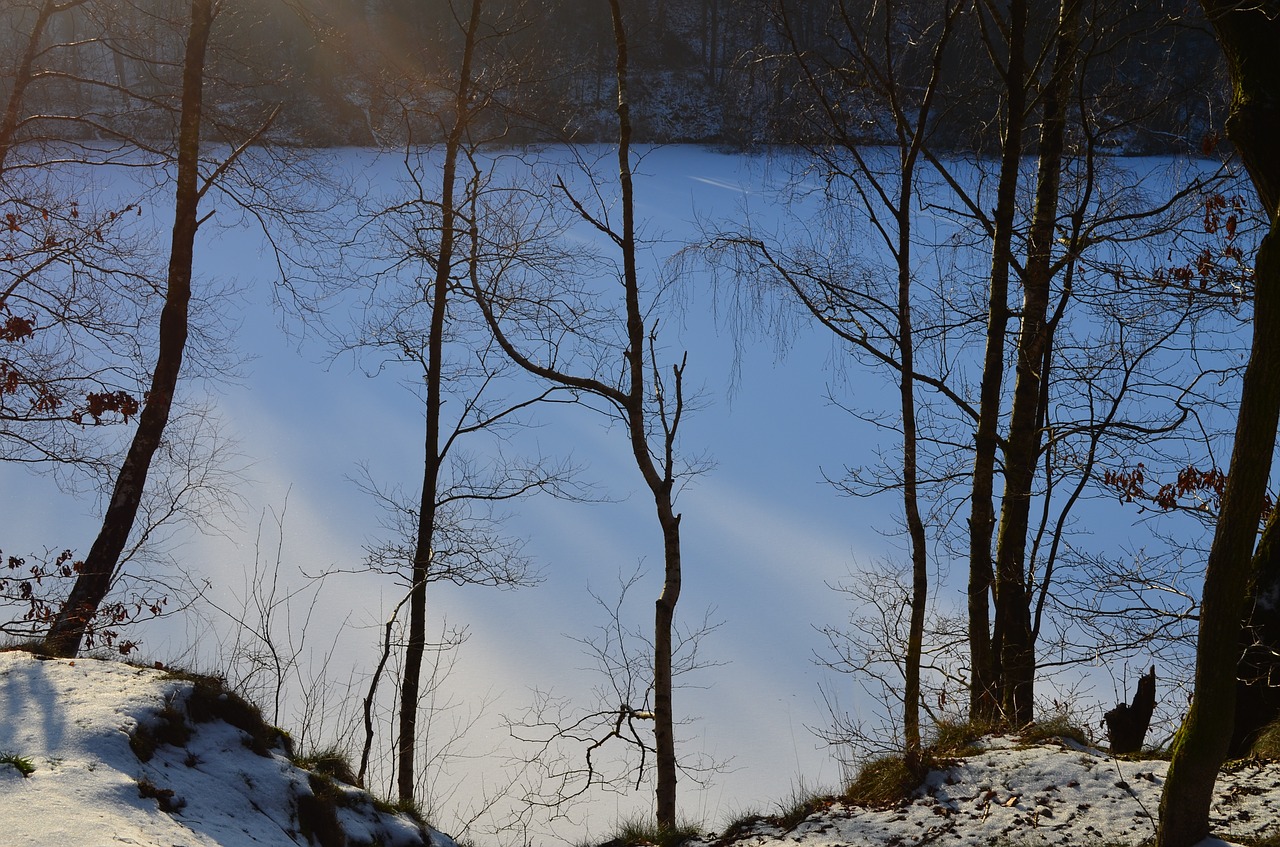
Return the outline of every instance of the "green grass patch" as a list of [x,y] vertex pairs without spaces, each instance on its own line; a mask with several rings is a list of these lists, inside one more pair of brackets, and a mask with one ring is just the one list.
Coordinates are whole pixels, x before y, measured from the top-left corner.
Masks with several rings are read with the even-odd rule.
[[0,652],[24,652],[39,656],[44,654],[43,640],[37,638],[8,640],[0,644]]
[[274,749],[283,749],[286,753],[290,753],[291,739],[283,731],[266,723],[259,707],[227,687],[225,681],[216,677],[182,670],[166,669],[165,677],[190,682],[192,686],[185,704],[186,712],[194,723],[203,723],[221,720],[247,733],[246,745],[260,756],[269,756]]
[[768,822],[770,818],[756,811],[744,811],[732,814],[723,826],[722,831],[715,843],[720,844],[726,844],[738,840],[759,824]]
[[384,800],[372,798],[373,805],[379,811],[385,814],[401,815],[409,818],[424,827],[429,826],[426,814],[418,801],[411,799]]
[[903,755],[899,753],[882,756],[864,763],[853,780],[846,789],[842,799],[851,804],[878,807],[896,805],[908,799],[920,785],[928,771],[951,766],[956,759],[974,756],[984,752],[978,743],[982,738],[1008,729],[999,723],[939,721],[935,726],[932,740],[921,753],[918,768],[911,768]]
[[317,844],[321,847],[347,847],[347,835],[338,821],[337,808],[344,803],[346,798],[340,787],[330,778],[313,773],[309,777],[310,795],[297,795],[297,813],[300,830],[309,843]]
[[24,778],[29,778],[36,768],[33,762],[29,758],[21,756],[11,752],[0,753],[0,764],[9,764],[21,773]]
[[165,705],[149,719],[139,723],[129,738],[130,747],[141,762],[148,762],[153,757],[157,749],[163,745],[182,747],[189,741],[192,731],[186,720],[186,716],[177,708],[171,700],[166,700]]
[[130,737],[130,746],[141,761],[148,762],[161,745],[180,747],[186,746],[193,731],[192,724],[207,723],[220,720],[245,732],[244,744],[260,756],[269,757],[273,751],[282,750],[288,755],[291,751],[291,740],[287,733],[266,723],[258,707],[227,687],[226,682],[217,677],[165,667],[163,678],[188,682],[191,688],[184,694],[171,695],[153,717],[140,723]]

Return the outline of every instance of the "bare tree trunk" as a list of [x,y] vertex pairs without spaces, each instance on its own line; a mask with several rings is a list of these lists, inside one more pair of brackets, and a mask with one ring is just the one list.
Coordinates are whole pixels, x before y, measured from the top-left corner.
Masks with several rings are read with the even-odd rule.
[[1155,666],[1151,670],[1138,681],[1132,703],[1121,703],[1104,715],[1110,746],[1110,752],[1114,755],[1137,753],[1142,747],[1156,703]]
[[1270,469],[1280,411],[1280,346],[1273,341],[1280,333],[1280,227],[1274,221],[1257,258],[1253,346],[1244,379],[1231,465],[1220,514],[1206,568],[1200,618],[1193,703],[1173,744],[1173,754],[1162,803],[1158,847],[1189,847],[1209,834],[1208,813],[1218,769],[1225,758],[1233,730],[1241,622],[1249,582],[1251,554],[1257,534],[1257,524]]
[[659,829],[673,832],[677,824],[676,799],[677,768],[672,697],[672,635],[682,579],[679,534],[680,515],[674,513],[672,451],[675,428],[679,423],[682,367],[675,370],[677,408],[669,423],[662,409],[665,434],[664,465],[660,470],[650,453],[646,401],[646,351],[650,349],[643,321],[636,250],[634,189],[630,150],[632,131],[629,94],[628,43],[619,0],[610,0],[616,50],[619,137],[618,159],[623,225],[619,243],[623,261],[626,321],[628,389],[625,404],[631,445],[637,464],[654,497],[664,541],[664,589],[655,604],[654,710],[655,730],[656,818]]
[[654,711],[655,720],[656,814],[659,829],[673,832],[677,824],[676,811],[677,764],[674,733],[674,712],[672,696],[672,669],[674,616],[681,589],[681,558],[679,532],[680,516],[674,512],[669,493],[656,495],[656,505],[664,539],[664,578],[663,589],[655,604]]
[[397,787],[400,800],[413,801],[415,792],[415,758],[422,664],[426,648],[426,597],[433,553],[440,476],[445,456],[441,441],[442,371],[447,304],[454,255],[457,164],[463,140],[468,127],[472,64],[483,1],[472,0],[454,108],[454,123],[446,141],[441,182],[441,233],[431,297],[431,317],[428,338],[426,385],[426,427],[423,482],[419,508],[419,520],[411,578],[409,624],[400,694],[399,732],[397,747]]
[[911,611],[904,674],[904,744],[906,761],[913,770],[919,767],[922,747],[920,724],[920,672],[928,594],[928,582],[926,536],[918,500],[918,440],[914,389],[914,341],[911,312],[910,203],[913,195],[914,153],[913,149],[908,162],[904,164],[899,202],[898,335],[902,369],[899,387],[903,432],[903,495],[905,516],[910,543],[912,570]]
[[1231,0],[1201,0],[1227,60],[1234,93],[1226,132],[1243,159],[1271,224],[1255,261],[1254,329],[1251,352],[1245,372],[1229,474],[1207,564],[1202,599],[1193,702],[1173,745],[1173,755],[1160,805],[1157,847],[1189,847],[1209,835],[1209,814],[1213,788],[1232,735],[1243,602],[1247,594],[1260,512],[1269,478],[1280,413],[1280,327],[1280,160],[1275,155],[1275,139],[1280,131],[1280,57],[1275,50],[1280,41],[1280,2],[1269,0],[1241,5]]
[[[905,759],[913,770],[921,765],[920,692],[925,620],[928,602],[928,568],[927,539],[919,501],[919,444],[916,395],[915,341],[912,311],[914,269],[912,248],[916,174],[919,159],[926,151],[926,139],[934,98],[940,88],[945,55],[961,6],[945,4],[939,30],[930,50],[929,79],[922,89],[923,98],[911,108],[903,97],[898,75],[905,62],[894,33],[902,9],[891,2],[862,19],[845,18],[843,35],[852,45],[850,53],[887,105],[894,124],[898,155],[897,186],[863,158],[861,141],[849,132],[840,105],[840,94],[825,88],[826,75],[834,69],[812,60],[787,3],[779,3],[777,13],[793,55],[820,106],[825,129],[836,151],[848,154],[855,164],[852,173],[842,171],[842,176],[867,183],[871,190],[856,189],[866,197],[878,197],[894,223],[893,227],[876,226],[896,264],[897,298],[885,326],[897,326],[888,340],[897,354],[876,351],[883,361],[891,363],[897,376],[903,441],[901,484],[912,574],[909,624],[903,670],[903,742]],[[866,347],[866,339],[848,329],[825,309],[826,297],[810,295],[784,270],[789,285],[818,320],[852,345]],[[869,207],[870,219],[879,222],[880,212]],[[821,282],[817,287],[833,291],[838,285]],[[883,24],[882,39],[871,33]],[[841,67],[836,76],[844,76],[847,68]]]
[[198,168],[205,54],[214,15],[213,0],[192,0],[190,26],[184,61],[175,212],[165,300],[160,319],[157,362],[135,434],[117,478],[101,528],[69,596],[44,640],[44,647],[51,655],[74,656],[79,650],[86,631],[111,586],[119,560],[135,520],[154,453],[158,447],[169,418],[187,338],[195,234],[199,226],[198,203],[201,195]]
[[1008,32],[1008,61],[1002,72],[1006,97],[1005,126],[996,204],[993,214],[993,243],[986,340],[979,394],[979,416],[975,439],[974,471],[969,522],[970,560],[968,591],[969,638],[971,663],[970,720],[990,722],[999,716],[1000,645],[1002,633],[998,619],[993,633],[990,618],[990,599],[993,586],[992,538],[995,526],[994,483],[1007,327],[1010,317],[1008,297],[1017,186],[1022,153],[1028,71],[1025,58],[1027,14],[1026,0],[1012,0],[1009,7]]
[[[919,506],[918,461],[918,430],[915,394],[915,341],[912,317],[912,208],[917,164],[925,144],[926,130],[934,97],[940,85],[944,55],[960,6],[947,13],[946,21],[933,51],[931,75],[913,127],[899,107],[896,118],[901,156],[899,195],[894,213],[897,220],[898,312],[898,345],[901,357],[900,397],[903,431],[903,497],[912,566],[911,610],[904,674],[904,753],[908,765],[914,772],[923,770],[920,722],[920,678],[929,583],[926,533]],[[885,27],[890,27],[892,15],[887,15]],[[886,56],[886,65],[892,66],[891,57]]]
[[1016,356],[1016,375],[1005,462],[1005,482],[996,552],[996,628],[1000,631],[1001,707],[1005,718],[1020,726],[1032,721],[1034,713],[1035,646],[1032,630],[1026,554],[1032,488],[1042,440],[1039,425],[1042,415],[1042,372],[1052,332],[1049,317],[1050,287],[1053,276],[1051,261],[1058,207],[1067,110],[1077,57],[1080,0],[1063,0],[1060,9],[1052,74],[1044,95],[1035,201],[1023,286],[1024,292]]
[[618,351],[621,359],[616,383],[559,370],[556,363],[542,364],[524,354],[504,331],[491,298],[475,276],[472,280],[473,294],[498,345],[521,368],[556,385],[605,399],[613,415],[625,425],[632,454],[654,502],[663,536],[664,564],[663,589],[655,604],[653,718],[655,725],[656,815],[659,828],[670,832],[677,824],[676,793],[677,770],[672,699],[672,670],[674,617],[681,589],[682,568],[679,535],[680,515],[674,511],[676,470],[675,445],[684,410],[682,388],[684,361],[672,368],[673,384],[666,385],[653,362],[652,383],[645,374],[654,355],[655,339],[646,331],[637,258],[635,203],[631,155],[632,128],[628,87],[628,47],[620,0],[610,0],[616,58],[618,138],[617,159],[622,224],[619,230],[607,216],[595,217],[576,200],[562,181],[559,185],[582,217],[603,233],[616,246],[622,265],[623,306],[619,318],[624,324],[617,348],[596,336],[590,343],[599,351]]

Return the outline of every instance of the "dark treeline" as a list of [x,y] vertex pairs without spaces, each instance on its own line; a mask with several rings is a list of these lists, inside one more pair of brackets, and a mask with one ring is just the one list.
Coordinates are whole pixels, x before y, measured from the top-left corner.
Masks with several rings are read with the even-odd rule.
[[[455,55],[459,30],[449,3],[438,0],[244,0],[215,22],[229,48],[212,57],[210,101],[219,120],[248,121],[283,104],[273,135],[280,140],[319,146],[441,141],[441,111],[452,85],[448,57]],[[733,147],[806,142],[811,94],[787,55],[796,43],[838,66],[850,49],[841,37],[850,4],[831,0],[788,0],[785,17],[774,0],[638,0],[627,7],[632,23],[632,101],[637,141],[715,143]],[[1090,100],[1076,104],[1105,135],[1105,145],[1120,153],[1157,153],[1198,147],[1222,119],[1220,56],[1198,5],[1175,0],[1091,3],[1085,13],[1115,37],[1088,62]],[[487,137],[511,144],[553,138],[587,143],[609,140],[616,97],[610,23],[607,4],[559,0],[503,0],[520,31],[508,31],[477,76],[492,105],[486,112]],[[173,20],[173,0],[136,0],[106,4],[87,3],[57,18],[48,42],[59,47],[35,58],[50,73],[25,94],[32,111],[50,118],[26,127],[29,138],[98,131],[132,137],[150,130],[161,136],[171,113],[137,95],[166,89],[161,78],[178,67],[181,31],[163,22]],[[999,135],[989,122],[998,109],[1002,90],[984,53],[981,18],[971,14],[960,21],[946,60],[954,68],[933,112],[929,143],[935,149],[989,151]],[[0,6],[0,93],[6,101],[25,47],[19,41],[41,4],[17,1]],[[861,117],[869,142],[886,137],[888,121],[867,87],[866,100],[851,96],[846,108]],[[1052,27],[1057,4],[1039,0],[1030,7],[1031,28]],[[920,29],[930,24],[937,11],[922,1],[915,16]],[[904,44],[915,36],[911,13],[898,24]],[[94,115],[94,122],[56,120],[60,114]],[[856,80],[844,80],[842,91],[858,91]]]

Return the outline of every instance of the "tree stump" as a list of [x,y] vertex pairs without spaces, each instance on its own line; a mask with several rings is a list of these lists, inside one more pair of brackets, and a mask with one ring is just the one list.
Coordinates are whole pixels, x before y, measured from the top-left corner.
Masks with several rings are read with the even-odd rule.
[[1104,715],[1112,753],[1117,755],[1136,752],[1141,749],[1155,706],[1155,670],[1154,665],[1148,673],[1140,678],[1131,704],[1119,704]]

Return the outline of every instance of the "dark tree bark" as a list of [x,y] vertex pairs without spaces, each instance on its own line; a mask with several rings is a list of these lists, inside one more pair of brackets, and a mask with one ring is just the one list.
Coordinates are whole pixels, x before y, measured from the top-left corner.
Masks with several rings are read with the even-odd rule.
[[1112,753],[1117,755],[1138,752],[1142,747],[1156,703],[1155,670],[1154,665],[1148,673],[1140,678],[1131,704],[1121,703],[1104,715]]
[[1032,625],[1026,556],[1032,488],[1042,441],[1042,378],[1053,329],[1049,318],[1050,288],[1053,277],[1051,264],[1059,201],[1067,113],[1077,60],[1080,0],[1062,0],[1057,27],[1052,74],[1044,92],[1034,210],[1023,280],[1023,298],[1016,352],[1016,374],[1005,460],[1005,478],[996,555],[996,629],[1003,636],[998,640],[1002,715],[1016,727],[1032,722],[1034,711],[1035,647]]
[[1244,161],[1270,224],[1255,260],[1254,332],[1250,356],[1245,372],[1228,479],[1206,567],[1202,599],[1193,702],[1173,745],[1173,756],[1161,802],[1157,847],[1189,847],[1209,835],[1209,814],[1214,783],[1231,741],[1235,708],[1240,633],[1262,503],[1269,479],[1280,411],[1280,303],[1280,158],[1274,154],[1280,131],[1280,0],[1265,0],[1243,4],[1228,0],[1201,0],[1229,66],[1233,97],[1226,132]]
[[1280,509],[1269,518],[1255,553],[1252,568],[1253,573],[1240,640],[1241,660],[1237,675],[1237,697],[1232,738],[1228,750],[1228,758],[1240,758],[1249,755],[1255,742],[1263,729],[1280,718]]
[[195,235],[199,225],[198,205],[201,194],[198,173],[205,56],[214,14],[214,0],[192,0],[189,33],[184,57],[175,213],[165,298],[159,325],[159,346],[156,364],[137,428],[116,481],[99,534],[86,557],[71,592],[44,640],[44,650],[55,656],[74,656],[79,650],[86,631],[111,586],[120,557],[132,531],[152,460],[168,422],[186,345]]
[[[895,304],[883,322],[889,330],[885,349],[879,349],[858,329],[862,322],[851,319],[832,304],[841,304],[858,313],[841,280],[819,280],[810,291],[799,280],[805,276],[779,266],[778,271],[804,306],[822,324],[856,349],[872,348],[874,356],[891,366],[897,377],[902,431],[902,495],[912,573],[909,623],[903,669],[903,736],[905,758],[912,770],[922,767],[921,710],[921,667],[929,586],[926,530],[920,507],[920,443],[917,410],[916,343],[912,312],[916,269],[913,254],[918,167],[925,151],[935,98],[941,87],[944,61],[962,5],[941,3],[937,28],[921,39],[929,63],[919,102],[911,102],[903,94],[905,87],[900,75],[914,56],[892,36],[905,9],[892,1],[860,18],[842,6],[842,25],[832,37],[845,45],[854,65],[887,106],[896,143],[897,169],[888,175],[867,161],[857,130],[851,131],[841,99],[849,93],[829,80],[847,75],[847,67],[825,63],[802,41],[801,26],[786,2],[777,4],[777,15],[791,54],[817,105],[815,112],[821,135],[831,145],[818,148],[814,155],[833,174],[852,181],[865,199],[878,198],[879,204],[867,212],[894,259],[897,283]],[[834,161],[838,156],[848,157],[852,167]]]
[[[903,432],[903,500],[912,567],[911,609],[904,674],[904,751],[908,767],[922,774],[925,769],[920,724],[920,679],[929,584],[926,533],[919,502],[919,443],[915,391],[915,340],[912,316],[912,283],[915,271],[912,260],[913,220],[916,169],[923,150],[934,97],[939,88],[944,56],[959,7],[946,8],[945,21],[933,50],[931,73],[917,113],[911,121],[894,96],[895,123],[899,146],[899,189],[896,203],[889,208],[896,222],[896,243],[893,247],[897,264],[897,342],[900,358],[899,393]],[[885,57],[888,85],[897,87],[892,52]],[[886,15],[886,33],[892,25],[892,12]]]
[[661,468],[655,461],[649,445],[648,427],[650,420],[646,403],[645,354],[649,347],[641,304],[635,226],[635,206],[631,156],[632,123],[630,113],[628,44],[620,0],[610,0],[617,60],[619,144],[618,158],[623,224],[619,246],[623,261],[623,280],[625,292],[627,390],[624,407],[633,454],[653,497],[664,542],[664,579],[662,592],[655,602],[654,713],[655,729],[656,819],[659,828],[673,833],[677,825],[676,803],[677,763],[675,749],[672,668],[674,616],[683,583],[679,530],[680,516],[674,510],[673,443],[682,410],[681,386],[683,366],[675,368],[676,408],[668,421],[665,409],[660,410],[665,435]]
[[994,584],[992,540],[996,524],[994,501],[995,464],[998,447],[1006,336],[1010,317],[1008,299],[1013,253],[1012,243],[1020,162],[1022,158],[1028,72],[1025,56],[1026,45],[1027,5],[1025,0],[1014,0],[1009,4],[1006,66],[1000,69],[1005,97],[1005,106],[1001,161],[996,202],[992,217],[992,260],[988,298],[988,316],[982,375],[979,390],[979,416],[975,437],[975,452],[970,514],[968,519],[969,543],[968,617],[970,657],[970,720],[989,723],[1000,715],[1000,642],[1002,633],[998,619],[994,633],[991,627],[991,596]]
[[405,653],[405,664],[400,689],[399,733],[397,744],[397,788],[400,799],[412,802],[415,792],[415,754],[418,738],[417,725],[423,657],[426,650],[426,621],[427,587],[431,572],[441,470],[445,460],[445,446],[441,442],[441,408],[443,401],[443,363],[447,305],[454,258],[457,166],[471,111],[471,70],[483,3],[479,0],[472,0],[467,24],[458,86],[455,94],[454,121],[446,140],[439,203],[441,213],[439,253],[434,257],[435,275],[431,290],[431,317],[427,343],[425,456],[417,535],[411,575],[409,625]]

